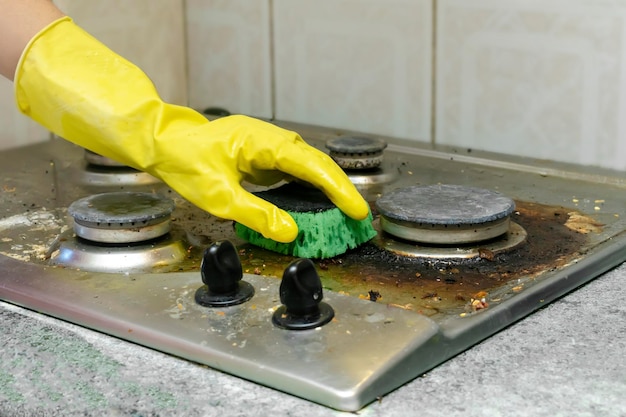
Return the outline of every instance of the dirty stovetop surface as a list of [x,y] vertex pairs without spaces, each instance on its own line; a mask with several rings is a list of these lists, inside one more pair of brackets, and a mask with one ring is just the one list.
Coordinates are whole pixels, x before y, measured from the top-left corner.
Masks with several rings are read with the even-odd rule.
[[[279,305],[275,290],[285,267],[293,258],[250,246],[234,236],[231,222],[215,218],[189,205],[165,186],[148,180],[139,185],[93,181],[98,175],[85,174],[82,150],[58,139],[48,144],[5,152],[0,155],[4,173],[0,205],[3,212],[0,267],[12,272],[0,286],[0,298],[169,352],[308,398],[311,387],[331,376],[322,371],[308,376],[312,382],[298,381],[308,372],[297,370],[282,374],[292,364],[276,364],[268,358],[268,366],[276,368],[276,375],[264,376],[245,361],[272,356],[270,351],[232,336],[225,336],[229,345],[175,333],[166,324],[138,323],[135,336],[127,319],[139,311],[159,322],[165,317],[178,327],[181,319],[198,321],[205,331],[223,335],[227,328],[237,327],[238,337],[256,327],[260,312]],[[357,319],[356,324],[338,314],[337,329],[317,331],[308,341],[294,340],[309,347],[344,343],[342,337],[359,329],[368,342],[375,342],[369,334],[374,330],[384,339],[394,339],[403,350],[410,345],[411,356],[393,351],[374,369],[355,371],[356,366],[346,365],[352,378],[310,394],[310,399],[339,409],[356,409],[407,380],[622,261],[626,212],[626,180],[615,173],[552,165],[548,167],[522,160],[506,161],[466,150],[422,148],[392,141],[383,163],[390,182],[357,185],[371,205],[383,192],[397,187],[420,184],[456,184],[493,189],[514,199],[517,207],[511,218],[528,232],[527,241],[513,251],[495,254],[486,249],[473,259],[404,258],[383,250],[374,241],[335,258],[315,261],[328,299],[340,313],[343,306]],[[184,242],[184,261],[140,271],[114,275],[52,265],[63,242],[73,238],[67,206],[78,198],[100,192],[121,190],[158,192],[175,200],[172,236]],[[237,245],[247,280],[267,292],[245,311],[218,311],[216,316],[193,305],[192,292],[199,284],[199,255],[213,241],[228,238]],[[307,129],[299,129],[307,140],[319,147],[337,132],[316,130],[307,137]],[[38,291],[49,291],[52,280],[67,293],[50,301],[34,300]],[[334,363],[347,360],[333,355],[322,349],[310,355]],[[71,314],[70,309],[92,311],[93,321],[81,322]],[[257,338],[285,338],[284,333],[267,332],[264,323]],[[85,291],[97,298],[96,306],[80,303]],[[400,361],[413,366],[408,374],[389,364]],[[145,307],[140,300],[147,294],[162,300]],[[172,345],[166,341],[168,332],[180,341]],[[231,357],[233,346],[239,346],[239,360]],[[361,354],[379,358],[378,351]],[[382,314],[380,321],[370,319]]]

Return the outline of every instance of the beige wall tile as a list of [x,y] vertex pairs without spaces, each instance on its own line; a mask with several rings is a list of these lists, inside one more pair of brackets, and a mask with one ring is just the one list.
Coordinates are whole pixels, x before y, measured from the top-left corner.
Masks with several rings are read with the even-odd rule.
[[186,62],[184,23],[184,0],[55,0],[56,4],[78,24],[116,52],[142,68],[153,81],[163,99],[176,104],[187,104]]
[[432,5],[430,0],[274,0],[275,98],[277,119],[300,122],[419,140],[430,140],[431,103]]
[[232,112],[267,118],[272,118],[270,31],[269,0],[186,0],[189,77],[189,100],[190,106],[201,110],[213,106],[225,108]]
[[48,140],[50,136],[48,132],[33,121],[20,113],[15,104],[14,91],[14,87],[12,82],[0,76],[0,149],[5,149],[35,143]]
[[626,3],[600,0],[510,0],[505,2],[497,0],[439,0],[437,13],[436,138],[437,143],[477,148],[504,153],[626,170]]

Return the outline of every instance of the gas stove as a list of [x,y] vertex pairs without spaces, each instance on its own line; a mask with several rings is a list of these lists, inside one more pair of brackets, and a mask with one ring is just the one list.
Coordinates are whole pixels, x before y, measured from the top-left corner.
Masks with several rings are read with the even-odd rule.
[[[232,222],[208,215],[147,174],[110,163],[58,138],[44,144],[0,152],[3,174],[0,229],[0,299],[142,345],[215,368],[336,409],[354,411],[412,379],[625,260],[626,178],[622,173],[494,155],[465,149],[442,148],[310,126],[282,124],[301,133],[307,142],[346,161],[346,172],[372,207],[377,236],[365,244],[337,257],[298,264],[295,258],[250,245],[235,234]],[[280,292],[294,268],[301,268],[319,282],[322,321],[309,328],[286,329],[279,321],[287,315]],[[203,302],[209,273],[206,254],[220,243],[232,242],[224,267],[240,271],[231,282],[244,293],[240,302],[212,305]],[[358,149],[355,156],[336,146],[345,138]],[[487,199],[468,203],[484,193]]]

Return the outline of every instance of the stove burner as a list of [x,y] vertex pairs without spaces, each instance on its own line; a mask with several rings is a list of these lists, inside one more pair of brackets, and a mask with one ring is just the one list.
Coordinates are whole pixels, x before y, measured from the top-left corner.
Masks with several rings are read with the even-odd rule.
[[174,209],[173,201],[153,194],[132,192],[116,192],[110,193],[97,194],[76,201],[69,206],[68,212],[74,219],[74,230],[79,237],[95,242],[106,243],[135,243],[157,238],[169,232],[170,228],[170,215]]
[[394,180],[397,174],[396,170],[392,169],[385,170],[382,166],[383,160],[383,151],[387,147],[387,143],[382,139],[358,136],[341,136],[327,141],[325,145],[329,151],[329,155],[346,173],[354,185],[371,185],[388,183]]
[[383,230],[391,235],[414,242],[439,245],[467,244],[485,241],[505,234],[510,229],[510,215],[515,208],[515,203],[509,198],[493,191],[477,188],[453,185],[430,185],[426,186],[414,186],[397,189],[384,195],[375,202],[380,215],[380,223]]
[[[521,244],[526,240],[527,234],[526,230],[518,224],[514,222],[510,222],[509,230],[498,238],[489,240],[484,242],[480,242],[480,246],[474,245],[422,245],[407,241],[397,239],[390,235],[385,233],[379,233],[373,238],[372,242],[380,248],[405,257],[439,259],[467,259],[479,257],[488,257],[492,254],[495,255],[515,248]],[[380,223],[378,219],[373,222],[375,229],[380,230]]]
[[50,260],[51,264],[88,271],[111,273],[153,272],[157,269],[167,271],[180,265],[188,256],[187,245],[180,239],[170,233],[170,216],[174,208],[174,203],[169,199],[148,193],[126,192],[114,192],[95,195],[78,200],[70,205],[68,212],[74,219],[74,231],[79,238],[61,238],[59,247]]
[[381,139],[357,136],[343,136],[326,141],[326,146],[330,151],[329,155],[341,168],[346,169],[358,170],[363,169],[370,169],[379,167],[383,159],[383,150],[387,147],[387,143]]
[[158,179],[149,174],[127,166],[114,160],[85,149],[84,158],[87,163],[80,175],[82,180],[81,182],[85,184],[100,186],[121,186],[148,185],[158,183]]
[[97,166],[116,167],[125,167],[125,165],[119,162],[91,151],[85,148],[85,153],[84,155],[85,159],[89,164]]

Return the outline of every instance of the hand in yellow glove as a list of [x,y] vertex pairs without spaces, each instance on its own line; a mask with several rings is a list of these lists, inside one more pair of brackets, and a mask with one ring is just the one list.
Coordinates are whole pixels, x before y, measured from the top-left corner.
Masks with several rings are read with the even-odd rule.
[[244,190],[240,183],[245,180],[260,185],[270,185],[284,178],[297,177],[318,187],[348,216],[360,220],[368,216],[368,206],[344,173],[326,154],[308,145],[295,133],[262,121],[243,116],[231,116],[210,122],[200,114],[189,108],[167,104],[160,99],[152,83],[140,69],[114,53],[74,24],[67,16],[51,24],[34,37],[25,49],[17,68],[15,81],[17,102],[20,110],[60,136],[97,153],[151,174],[161,179],[189,201],[216,216],[234,220],[276,241],[289,242],[295,239],[298,231],[294,221],[286,212]]

